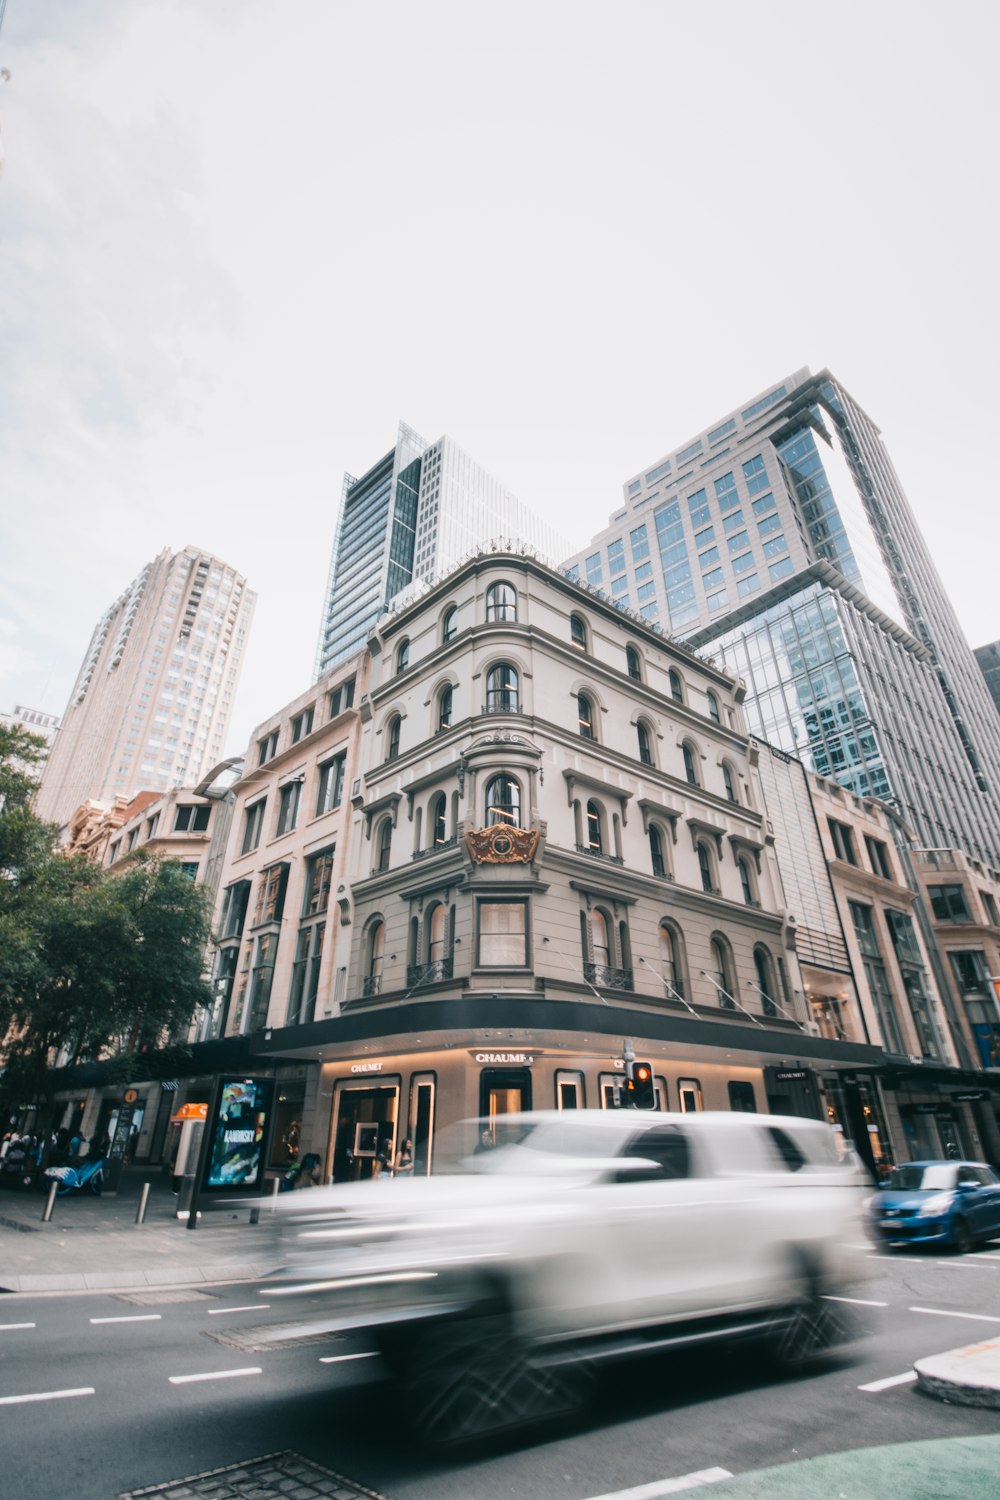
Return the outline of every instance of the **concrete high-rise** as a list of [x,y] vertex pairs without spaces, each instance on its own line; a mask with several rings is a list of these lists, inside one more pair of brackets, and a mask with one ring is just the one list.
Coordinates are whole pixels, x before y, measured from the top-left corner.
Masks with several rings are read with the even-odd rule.
[[975,649],[974,654],[999,715],[1000,713],[1000,642],[994,642]]
[[174,554],[167,548],[149,563],[98,621],[43,774],[36,805],[40,818],[64,827],[84,800],[110,804],[116,797],[198,783],[206,771],[220,761],[256,599],[243,578],[227,563],[192,546]]
[[345,474],[340,512],[332,554],[315,666],[316,678],[363,647],[372,628],[389,603],[415,580],[429,583],[485,541],[498,539],[527,544],[554,562],[566,554],[571,543],[515,497],[446,435],[430,444],[401,422],[396,446],[359,478]]
[[624,504],[602,533],[570,560],[570,572],[696,649],[710,654],[747,685],[747,710],[752,731],[862,796],[877,796],[895,805],[924,845],[957,848],[1000,866],[1000,721],[874,423],[829,372],[802,369],[633,476],[624,486]]

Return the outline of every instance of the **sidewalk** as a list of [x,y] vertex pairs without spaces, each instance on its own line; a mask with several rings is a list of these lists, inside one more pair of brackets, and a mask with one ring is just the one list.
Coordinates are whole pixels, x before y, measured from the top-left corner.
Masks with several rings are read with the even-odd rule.
[[[97,1290],[132,1290],[146,1286],[172,1286],[257,1278],[272,1269],[276,1262],[264,1199],[260,1224],[250,1225],[246,1208],[203,1213],[194,1232],[176,1215],[178,1200],[158,1167],[125,1167],[117,1195],[96,1197],[86,1191],[56,1198],[50,1223],[41,1223],[47,1196],[40,1192],[0,1191],[0,1291],[28,1293]],[[145,1222],[135,1224],[143,1183],[151,1183]]]

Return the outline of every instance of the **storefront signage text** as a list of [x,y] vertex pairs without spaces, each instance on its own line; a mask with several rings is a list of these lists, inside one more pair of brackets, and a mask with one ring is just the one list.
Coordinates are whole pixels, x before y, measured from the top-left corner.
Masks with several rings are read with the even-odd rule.
[[352,1064],[350,1070],[352,1074],[368,1074],[381,1072],[383,1066],[383,1062],[366,1062]]
[[478,1064],[487,1065],[506,1065],[531,1066],[534,1061],[534,1055],[521,1052],[476,1052],[471,1055]]
[[809,1076],[808,1070],[777,1070],[774,1076],[777,1081],[801,1081],[806,1080]]

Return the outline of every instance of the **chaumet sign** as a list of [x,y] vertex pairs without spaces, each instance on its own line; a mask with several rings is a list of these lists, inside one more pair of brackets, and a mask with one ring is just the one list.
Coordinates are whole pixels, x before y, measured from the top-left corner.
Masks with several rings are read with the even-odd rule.
[[476,1051],[469,1054],[478,1065],[524,1066],[531,1066],[535,1059],[535,1055],[523,1052],[503,1051]]

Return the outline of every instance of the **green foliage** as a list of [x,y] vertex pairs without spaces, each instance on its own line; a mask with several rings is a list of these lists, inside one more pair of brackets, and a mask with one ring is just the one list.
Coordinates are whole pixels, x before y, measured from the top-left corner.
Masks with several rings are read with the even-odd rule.
[[39,1094],[55,1050],[64,1049],[71,1063],[122,1054],[134,1058],[187,1026],[200,1006],[210,1003],[210,989],[203,979],[204,950],[210,935],[210,909],[205,892],[186,876],[179,864],[139,852],[118,875],[109,875],[81,857],[66,857],[53,847],[53,830],[40,823],[29,810],[34,768],[44,743],[19,731],[0,728],[0,951],[0,1034],[6,1054],[0,1094],[8,1099]]

